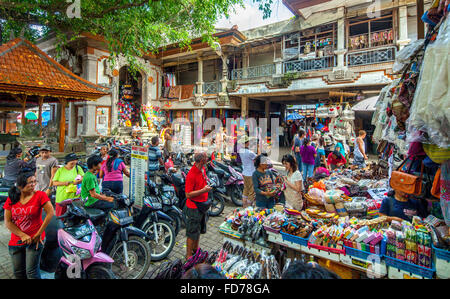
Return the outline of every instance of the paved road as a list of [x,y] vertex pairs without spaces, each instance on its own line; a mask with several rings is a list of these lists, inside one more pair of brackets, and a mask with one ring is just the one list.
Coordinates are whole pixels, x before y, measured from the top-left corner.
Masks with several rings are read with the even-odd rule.
[[[231,202],[227,202],[224,211],[221,216],[209,218],[207,234],[201,236],[200,245],[201,248],[210,252],[213,252],[219,249],[223,243],[223,235],[219,233],[218,229],[220,225],[224,220],[226,216],[230,214],[236,207]],[[12,267],[7,245],[10,237],[10,232],[5,228],[3,218],[0,222],[0,279],[14,278],[13,276]],[[186,243],[185,231],[183,228],[177,237],[176,242],[172,252],[168,257],[167,260],[174,260],[178,258],[183,259],[185,255],[186,249],[185,245]],[[125,176],[124,183],[124,193],[128,195],[129,187],[129,180]],[[152,263],[148,275],[152,274],[153,269],[162,263],[161,261],[157,263]],[[283,171],[284,169],[279,162],[275,162],[275,167],[279,170]],[[280,152],[280,157],[289,152],[289,149],[282,149]]]
[[[206,234],[201,236],[200,247],[204,250],[211,252],[219,250],[223,243],[223,235],[219,233],[218,228],[226,216],[232,212],[236,207],[231,202],[227,202],[224,211],[220,217],[210,217]],[[7,245],[11,235],[4,225],[4,221],[0,221],[0,279],[9,279],[14,278],[13,276],[12,267]],[[185,230],[182,229],[176,239],[176,243],[172,251],[166,260],[170,260],[172,261],[178,258],[183,259],[186,253],[185,243],[186,244]],[[160,265],[160,264],[165,261],[152,263],[148,273],[148,277],[152,273],[154,268]],[[124,190],[128,190],[128,182],[125,182]]]

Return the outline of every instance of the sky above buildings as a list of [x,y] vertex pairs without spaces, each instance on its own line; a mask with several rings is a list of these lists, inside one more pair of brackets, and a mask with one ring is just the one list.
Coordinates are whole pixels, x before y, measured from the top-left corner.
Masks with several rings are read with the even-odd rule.
[[253,3],[253,0],[244,0],[245,9],[239,5],[235,7],[235,12],[230,14],[230,18],[228,19],[224,18],[220,19],[216,26],[218,28],[230,28],[234,25],[237,25],[239,30],[242,31],[274,23],[288,19],[294,16],[283,4],[281,0],[274,0],[274,3],[272,5],[272,10],[271,17],[267,19],[263,20],[263,12],[258,9],[258,4]]

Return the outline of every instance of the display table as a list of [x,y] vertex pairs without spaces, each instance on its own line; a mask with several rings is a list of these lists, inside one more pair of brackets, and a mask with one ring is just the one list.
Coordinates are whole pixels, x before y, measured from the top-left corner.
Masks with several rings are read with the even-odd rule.
[[[348,255],[349,254],[338,254],[302,245],[285,240],[283,240],[283,236],[279,233],[268,232],[267,233],[269,242],[283,246],[290,250],[298,251],[299,252],[332,261],[346,267],[362,272],[366,273],[369,278],[380,278],[387,275],[387,270],[385,262],[381,260],[377,261],[376,258],[369,260]],[[287,255],[290,256],[295,256],[295,252]]]

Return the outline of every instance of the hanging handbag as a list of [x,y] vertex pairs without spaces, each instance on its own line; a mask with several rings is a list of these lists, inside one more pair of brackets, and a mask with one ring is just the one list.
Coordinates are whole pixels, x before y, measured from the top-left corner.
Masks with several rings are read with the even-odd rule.
[[401,169],[408,160],[409,159],[405,159],[401,165],[397,169],[397,170],[392,172],[390,182],[390,186],[395,190],[401,191],[413,195],[417,195],[415,196],[421,195],[422,191],[422,181],[424,166],[423,162],[421,162],[421,170],[420,177],[401,171]]
[[435,178],[434,178],[431,190],[431,195],[437,198],[440,198],[441,191],[440,188],[441,183],[440,185],[441,168],[439,168],[435,175]]

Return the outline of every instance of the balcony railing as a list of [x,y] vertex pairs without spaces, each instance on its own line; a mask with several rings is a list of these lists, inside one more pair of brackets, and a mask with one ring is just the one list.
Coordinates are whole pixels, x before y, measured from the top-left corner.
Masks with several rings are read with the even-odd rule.
[[211,82],[207,82],[203,83],[203,87],[202,88],[203,94],[216,94],[222,91],[222,85],[220,81],[215,81]]
[[255,78],[268,76],[272,76],[275,72],[275,65],[273,64],[269,64],[267,65],[263,65],[239,69],[234,69],[231,73],[231,79],[234,80],[238,80]]
[[373,64],[393,61],[395,60],[396,48],[394,47],[386,47],[388,48],[367,49],[363,51],[353,52],[346,54],[346,60],[347,66],[356,66]]
[[388,30],[374,31],[376,32],[367,33],[351,36],[349,37],[348,44],[348,50],[350,51],[369,48],[376,47],[384,46],[386,47],[393,44],[394,40],[393,39],[393,29],[386,29]]
[[313,71],[317,70],[321,70],[331,68],[336,66],[336,61],[335,56],[327,56],[319,58],[304,59],[300,59],[296,61],[292,61],[284,62],[284,73],[295,72]]

